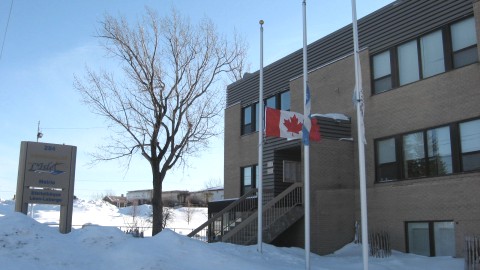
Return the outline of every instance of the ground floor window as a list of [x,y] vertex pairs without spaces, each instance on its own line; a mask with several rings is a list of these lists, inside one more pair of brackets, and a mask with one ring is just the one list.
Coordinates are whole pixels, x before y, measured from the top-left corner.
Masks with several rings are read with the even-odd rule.
[[455,230],[453,221],[429,221],[427,222],[406,222],[407,246],[407,252],[410,253],[427,256],[455,256]]
[[258,177],[258,166],[256,165],[251,165],[253,166],[249,166],[241,168],[241,193],[242,195],[246,193],[252,189],[252,188],[256,188],[256,180]]

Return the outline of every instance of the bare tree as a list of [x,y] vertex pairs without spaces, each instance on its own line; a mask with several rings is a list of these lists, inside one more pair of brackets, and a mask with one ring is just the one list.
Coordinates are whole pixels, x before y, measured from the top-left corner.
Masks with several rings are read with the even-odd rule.
[[142,22],[130,27],[125,18],[119,19],[106,15],[99,30],[99,38],[104,41],[106,50],[120,61],[124,76],[122,81],[107,71],[97,72],[87,68],[84,79],[75,78],[75,87],[82,95],[83,101],[91,107],[94,112],[104,117],[113,123],[114,131],[108,141],[94,158],[97,162],[125,158],[128,166],[133,155],[139,153],[149,162],[152,171],[153,193],[152,205],[153,211],[153,236],[162,230],[162,184],[168,171],[176,166],[185,165],[188,157],[207,147],[209,138],[219,134],[218,123],[220,114],[224,107],[224,91],[219,90],[221,79],[236,78],[242,73],[246,49],[244,42],[235,35],[232,41],[219,34],[211,20],[203,19],[195,26],[173,9],[169,16],[161,18],[149,8]]
[[168,207],[164,207],[163,209],[162,222],[162,229],[165,229],[168,224],[175,219],[175,215],[172,209],[173,208]]
[[219,188],[224,186],[223,180],[219,178],[210,178],[210,179],[204,182],[204,188],[207,189],[215,188]]
[[189,198],[187,201],[187,205],[182,208],[182,213],[183,211],[185,222],[186,220],[188,225],[192,220],[194,215],[194,214],[198,212],[198,211],[193,205],[193,204]]

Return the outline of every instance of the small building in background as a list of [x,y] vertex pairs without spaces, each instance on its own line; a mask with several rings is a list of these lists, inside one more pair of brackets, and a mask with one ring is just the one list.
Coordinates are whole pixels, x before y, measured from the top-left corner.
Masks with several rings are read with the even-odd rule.
[[148,189],[146,190],[142,190],[128,191],[126,197],[128,202],[138,205],[145,204],[150,204],[152,200],[153,196],[153,191],[152,189]]
[[[216,187],[210,188],[193,192],[190,192],[186,190],[180,190],[166,191],[162,192],[162,200],[165,207],[173,207],[189,205],[194,206],[202,207],[206,207],[209,202],[216,201],[224,199],[224,191],[223,187]],[[147,190],[142,190],[128,191],[126,198],[129,203],[138,205],[145,204],[151,204],[153,196],[153,192],[152,188]]]
[[122,194],[121,196],[105,196],[103,199],[103,201],[105,201],[109,203],[118,207],[125,207],[129,205],[129,202],[126,197]]

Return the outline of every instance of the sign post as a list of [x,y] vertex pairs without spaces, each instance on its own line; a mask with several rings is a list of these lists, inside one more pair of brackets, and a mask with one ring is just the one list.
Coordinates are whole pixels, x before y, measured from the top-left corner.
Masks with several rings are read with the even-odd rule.
[[76,160],[76,146],[31,142],[24,142],[21,145],[17,186],[15,211],[27,214],[29,203],[44,204],[52,204],[61,206],[60,215],[59,230],[62,234],[71,232],[74,189],[75,168]]

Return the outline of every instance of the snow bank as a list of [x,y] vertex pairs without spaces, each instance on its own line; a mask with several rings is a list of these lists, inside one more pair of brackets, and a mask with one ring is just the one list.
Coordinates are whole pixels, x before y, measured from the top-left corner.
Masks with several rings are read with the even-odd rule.
[[[57,229],[41,223],[28,216],[13,211],[14,205],[12,201],[0,202],[0,269],[5,270],[32,269],[47,269],[52,270],[109,269],[160,269],[164,270],[191,269],[273,269],[284,270],[304,269],[304,250],[299,248],[280,248],[265,244],[263,246],[263,253],[259,253],[256,246],[240,246],[222,243],[207,244],[178,234],[166,229],[152,238],[135,238],[122,232],[114,227],[98,226],[87,226],[82,229],[74,229],[71,233],[64,235],[59,233]],[[382,259],[369,258],[369,270],[423,270],[427,269],[444,270],[463,270],[463,259],[456,259],[448,257],[426,257],[402,253],[394,251],[391,257]],[[362,269],[361,245],[349,244],[333,254],[326,256],[311,255],[311,269],[322,270],[339,270]],[[99,202],[77,201],[74,208],[74,217],[89,217],[103,222],[117,222],[128,209],[121,210]],[[38,206],[34,216],[47,222],[54,222],[46,217],[56,211],[53,206]]]

